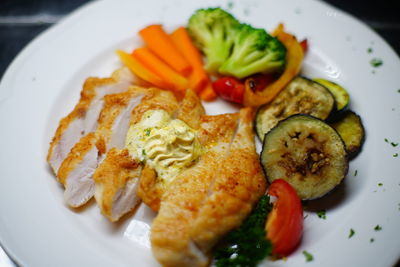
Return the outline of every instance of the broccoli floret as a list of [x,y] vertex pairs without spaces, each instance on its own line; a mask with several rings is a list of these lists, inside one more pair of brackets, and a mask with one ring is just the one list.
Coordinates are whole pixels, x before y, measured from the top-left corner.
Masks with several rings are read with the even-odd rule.
[[239,23],[232,15],[220,8],[209,8],[205,9],[199,9],[193,14],[189,20],[188,26],[188,30],[197,45],[207,57],[207,61],[205,66],[206,70],[212,73],[216,73],[221,65],[223,64],[230,54],[233,43],[233,34],[231,33],[235,26],[239,25]]
[[264,73],[264,74],[281,71],[285,65],[286,49],[280,41],[270,35],[263,29],[258,29],[246,24],[241,24],[234,27],[233,36],[234,42],[232,51],[230,55],[218,70],[220,74],[234,76],[240,79],[256,73]]

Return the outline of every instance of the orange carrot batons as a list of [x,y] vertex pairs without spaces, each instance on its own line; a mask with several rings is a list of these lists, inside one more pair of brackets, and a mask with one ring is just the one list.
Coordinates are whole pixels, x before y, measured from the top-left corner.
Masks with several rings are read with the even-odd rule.
[[176,72],[153,53],[147,48],[137,48],[132,53],[133,57],[140,61],[141,63],[158,76],[167,83],[171,85],[173,90],[177,92],[182,92],[188,88],[188,80]]
[[156,24],[154,25],[150,25],[146,27],[139,31],[139,33],[149,49],[177,72],[185,76],[189,75],[191,71],[191,66],[185,58],[179,51],[174,44],[170,37],[163,29],[161,25]]
[[203,100],[207,101],[211,101],[215,99],[216,99],[217,95],[214,90],[210,81],[206,86],[200,93],[200,98]]
[[165,89],[169,88],[170,86],[158,76],[149,70],[141,63],[131,55],[123,51],[117,49],[117,53],[119,57],[123,64],[129,68],[132,72],[140,78],[147,82],[148,82],[158,87]]
[[192,72],[189,77],[189,85],[195,92],[199,93],[206,86],[209,81],[208,76],[203,67],[203,61],[202,56],[200,52],[194,44],[187,31],[184,27],[179,27],[170,35],[172,40],[176,46],[182,54],[192,67]]

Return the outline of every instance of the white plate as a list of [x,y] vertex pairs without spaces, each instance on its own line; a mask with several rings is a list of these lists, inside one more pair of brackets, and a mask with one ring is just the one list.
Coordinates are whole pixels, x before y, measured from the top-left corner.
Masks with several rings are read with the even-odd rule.
[[[61,185],[56,182],[45,161],[48,145],[60,119],[69,112],[77,101],[83,80],[90,75],[107,76],[120,64],[114,52],[117,48],[129,50],[138,45],[137,30],[150,23],[161,23],[169,29],[185,24],[195,8],[219,5],[230,9],[240,20],[271,30],[280,22],[284,22],[287,28],[301,39],[307,36],[311,48],[305,61],[303,73],[309,77],[321,76],[338,82],[348,89],[352,99],[351,108],[361,115],[367,132],[367,136],[363,151],[350,165],[350,169],[344,184],[327,197],[309,204],[301,246],[287,260],[270,263],[271,266],[389,266],[395,263],[400,254],[400,182],[398,178],[400,158],[392,156],[400,151],[400,146],[394,147],[389,142],[400,142],[400,74],[400,60],[389,46],[375,33],[353,18],[336,9],[318,1],[303,0],[233,1],[198,0],[194,1],[175,0],[115,1],[96,1],[78,10],[34,40],[14,61],[5,74],[0,86],[0,241],[10,256],[23,266],[157,266],[149,248],[148,231],[154,214],[144,207],[140,208],[134,216],[115,225],[103,218],[94,204],[75,212],[63,204]],[[234,110],[231,106],[217,102],[206,106],[211,114]],[[383,65],[377,68],[372,67],[369,62],[374,57],[383,59]],[[315,211],[327,209],[327,220],[319,219]],[[314,261],[305,263],[304,249],[314,256]],[[354,229],[355,235],[349,239],[349,229]],[[376,225],[382,226],[381,232],[373,230]],[[366,51],[372,47],[372,54]]]

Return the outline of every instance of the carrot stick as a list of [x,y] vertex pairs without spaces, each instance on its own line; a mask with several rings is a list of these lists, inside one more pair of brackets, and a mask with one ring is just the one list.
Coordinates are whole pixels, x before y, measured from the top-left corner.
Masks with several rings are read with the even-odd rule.
[[174,44],[168,34],[166,34],[161,25],[151,25],[146,27],[139,31],[140,36],[141,36],[146,44],[150,49],[154,53],[164,61],[176,71],[182,75],[186,76],[190,74],[191,70],[191,66],[190,65],[185,58],[179,51]]
[[210,81],[206,86],[200,93],[200,97],[201,99],[206,101],[210,101],[214,100],[217,96],[215,92],[212,87],[212,83]]
[[177,48],[179,49],[182,54],[192,67],[192,72],[189,77],[189,85],[196,93],[200,93],[201,90],[205,88],[209,80],[208,76],[203,67],[203,60],[201,54],[192,41],[192,40],[187,31],[184,27],[179,27],[170,35],[172,40]]
[[141,63],[131,55],[123,51],[117,49],[117,53],[120,59],[123,63],[125,65],[136,75],[140,78],[156,86],[164,89],[171,88],[171,85],[168,84],[164,81],[158,76],[149,70]]
[[178,92],[186,90],[188,87],[188,80],[184,77],[179,74],[171,68],[154,54],[147,48],[137,48],[132,53],[133,57],[140,61],[145,66],[151,71],[157,75],[163,80],[167,83],[172,85],[173,87],[172,89]]

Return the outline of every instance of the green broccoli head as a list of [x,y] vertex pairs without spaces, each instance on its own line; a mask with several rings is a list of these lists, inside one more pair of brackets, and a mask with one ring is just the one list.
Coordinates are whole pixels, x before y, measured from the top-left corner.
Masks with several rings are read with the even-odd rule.
[[263,29],[258,29],[246,24],[241,24],[234,27],[233,33],[233,48],[230,55],[218,70],[220,74],[234,76],[240,79],[256,73],[269,73],[281,71],[285,65],[286,49],[280,41],[270,35]]
[[234,40],[233,39],[234,35],[232,33],[233,30],[239,23],[232,15],[220,8],[208,8],[206,9],[199,9],[193,14],[189,20],[188,27],[189,32],[196,44],[207,57],[207,61],[205,67],[209,72],[216,73],[221,65],[223,64],[230,54]]

